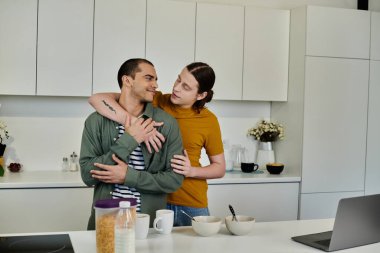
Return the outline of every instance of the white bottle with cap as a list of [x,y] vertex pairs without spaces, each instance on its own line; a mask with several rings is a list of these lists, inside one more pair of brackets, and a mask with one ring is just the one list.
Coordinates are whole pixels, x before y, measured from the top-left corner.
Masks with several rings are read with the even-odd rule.
[[121,201],[119,204],[119,211],[116,217],[115,224],[115,239],[114,243],[115,253],[135,253],[135,218],[129,201]]
[[77,171],[78,171],[79,167],[78,161],[78,157],[76,153],[74,151],[70,156],[70,171],[74,172]]

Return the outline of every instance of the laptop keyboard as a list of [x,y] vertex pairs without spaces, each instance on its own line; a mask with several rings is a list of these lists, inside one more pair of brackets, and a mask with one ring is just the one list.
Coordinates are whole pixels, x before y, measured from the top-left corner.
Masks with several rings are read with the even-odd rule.
[[332,239],[324,239],[326,240],[322,240],[316,241],[316,243],[324,246],[329,247],[331,240]]

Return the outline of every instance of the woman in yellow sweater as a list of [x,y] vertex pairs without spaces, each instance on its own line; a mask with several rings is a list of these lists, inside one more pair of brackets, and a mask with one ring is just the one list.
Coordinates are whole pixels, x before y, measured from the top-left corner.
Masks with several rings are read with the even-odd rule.
[[[209,215],[207,195],[207,179],[218,178],[223,177],[225,173],[225,163],[223,147],[219,124],[216,116],[209,110],[204,105],[212,100],[213,94],[213,87],[215,80],[215,74],[213,70],[209,65],[199,62],[195,62],[188,65],[182,70],[174,84],[173,89],[171,94],[164,94],[157,92],[154,98],[153,105],[162,109],[176,118],[180,128],[184,147],[184,155],[175,156],[172,160],[172,166],[174,171],[185,176],[185,179],[181,188],[175,192],[168,195],[168,209],[172,209],[175,215],[174,220],[174,226],[180,226],[191,225],[191,220],[180,211],[183,210],[193,216],[202,215]],[[89,100],[90,104],[101,114],[124,125],[128,114],[121,108],[117,102],[120,94],[116,93],[100,93],[92,96]],[[202,167],[199,161],[202,148],[204,148],[210,161],[210,165]],[[156,151],[160,143],[156,138],[157,146],[153,140],[152,142]]]

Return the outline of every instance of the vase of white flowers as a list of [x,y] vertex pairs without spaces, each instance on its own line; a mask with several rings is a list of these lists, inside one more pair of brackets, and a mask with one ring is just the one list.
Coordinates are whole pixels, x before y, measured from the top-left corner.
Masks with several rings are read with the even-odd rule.
[[9,135],[8,133],[6,124],[2,121],[0,121],[0,176],[1,178],[4,174],[5,169],[3,168],[5,167],[4,162],[3,156],[5,151],[6,145],[5,143],[4,143],[6,139],[9,139]]
[[282,140],[284,137],[284,129],[282,125],[277,123],[271,122],[265,120],[261,120],[257,125],[257,126],[249,129],[247,134],[253,137],[258,140],[259,144],[258,146],[257,161],[256,161],[259,165],[261,169],[268,163],[272,163],[275,162],[275,156],[273,148],[273,142],[278,140]]

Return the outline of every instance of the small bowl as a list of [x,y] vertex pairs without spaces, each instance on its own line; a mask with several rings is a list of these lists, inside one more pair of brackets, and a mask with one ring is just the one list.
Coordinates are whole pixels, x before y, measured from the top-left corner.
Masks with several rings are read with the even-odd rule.
[[16,173],[20,171],[22,167],[23,166],[19,163],[10,163],[8,166],[8,168],[11,172]]
[[202,236],[210,236],[218,233],[220,229],[222,219],[214,216],[196,216],[194,217],[195,221],[193,219],[192,222],[192,227],[194,231],[198,234]]
[[225,219],[226,226],[230,233],[236,235],[245,235],[249,233],[253,228],[253,226],[255,222],[255,218],[254,218],[250,216],[240,215],[236,215],[237,221],[233,220],[232,221],[232,216],[227,216]]
[[284,167],[284,164],[280,163],[269,163],[267,164],[266,165],[267,171],[271,174],[279,174],[283,171]]

